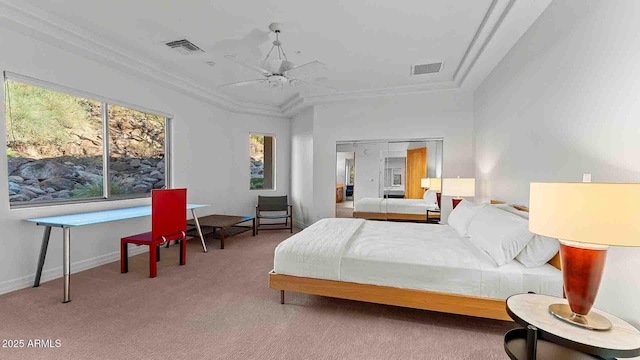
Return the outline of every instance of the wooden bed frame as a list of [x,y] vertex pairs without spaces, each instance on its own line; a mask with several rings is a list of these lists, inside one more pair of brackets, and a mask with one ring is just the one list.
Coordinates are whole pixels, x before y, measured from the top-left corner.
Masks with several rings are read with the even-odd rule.
[[427,219],[427,215],[415,214],[393,213],[386,213],[364,212],[354,212],[353,215],[354,218],[359,218],[373,220],[391,220],[414,221],[426,221],[429,219],[440,219],[440,213],[430,213]]
[[[277,274],[271,271],[268,280],[269,287],[280,291],[282,304],[284,304],[284,292],[289,291],[352,300],[449,313],[501,320],[512,321],[506,311],[506,300],[419,290],[328,280],[293,276]],[[559,254],[556,254],[548,263],[561,270]],[[527,207],[519,206],[513,206],[521,211],[528,211]],[[491,200],[491,204],[500,204],[505,202]]]

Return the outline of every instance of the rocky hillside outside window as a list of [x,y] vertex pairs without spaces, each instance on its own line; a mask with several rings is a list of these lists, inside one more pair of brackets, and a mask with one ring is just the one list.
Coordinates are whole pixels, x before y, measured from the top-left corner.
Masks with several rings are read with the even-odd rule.
[[110,194],[113,196],[150,193],[151,189],[161,189],[166,187],[165,180],[165,118],[115,105],[108,105],[109,143],[110,158],[109,167],[109,173],[111,180]]
[[11,79],[5,79],[6,142],[7,146],[9,198],[11,206],[34,206],[64,202],[87,201],[148,196],[151,190],[165,188],[166,159],[165,142],[167,118],[151,114],[106,102],[69,94],[77,92],[53,85],[40,87]]
[[249,136],[250,156],[250,190],[275,190],[275,137],[270,135],[252,134]]

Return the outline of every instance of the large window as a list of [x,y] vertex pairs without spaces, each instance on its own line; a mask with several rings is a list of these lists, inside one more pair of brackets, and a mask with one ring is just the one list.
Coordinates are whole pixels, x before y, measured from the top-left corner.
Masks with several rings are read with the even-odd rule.
[[11,78],[5,78],[6,137],[8,164],[10,206],[35,205],[75,200],[80,201],[145,196],[153,189],[167,187],[165,175],[167,171],[165,135],[168,118],[117,105],[109,101],[95,101],[92,96],[81,97],[69,94],[77,92],[53,85],[37,82],[38,86]]
[[252,134],[249,136],[250,144],[250,190],[275,190],[275,136]]

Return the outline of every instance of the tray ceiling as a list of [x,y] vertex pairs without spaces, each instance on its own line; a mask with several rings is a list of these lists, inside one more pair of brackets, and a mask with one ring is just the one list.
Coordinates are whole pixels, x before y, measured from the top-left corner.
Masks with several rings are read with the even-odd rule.
[[[45,20],[62,26],[69,24],[82,31],[81,35],[142,63],[152,64],[156,68],[206,91],[241,103],[281,107],[295,99],[314,97],[334,98],[341,94],[376,92],[400,92],[404,89],[418,89],[451,88],[465,62],[470,63],[473,46],[479,47],[478,36],[494,12],[505,15],[514,1],[470,0],[448,1],[423,0],[418,2],[411,0],[382,1],[360,0],[326,0],[313,2],[294,0],[229,1],[225,0],[164,0],[113,0],[100,2],[81,0],[1,0],[16,7],[35,9]],[[284,23],[280,38],[290,60],[297,64],[318,60],[328,65],[328,70],[315,75],[316,81],[336,89],[332,92],[320,87],[299,86],[295,88],[271,89],[260,86],[220,89],[219,84],[255,79],[261,76],[224,58],[228,53],[258,63],[270,49],[273,38],[267,26],[275,21]],[[186,55],[166,47],[165,42],[186,38],[205,51]],[[411,65],[444,61],[441,73],[410,76]]]

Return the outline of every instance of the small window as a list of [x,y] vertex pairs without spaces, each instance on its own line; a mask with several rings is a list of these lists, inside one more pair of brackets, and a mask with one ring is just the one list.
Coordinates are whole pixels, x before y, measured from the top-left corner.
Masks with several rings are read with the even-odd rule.
[[401,186],[402,184],[402,175],[400,174],[393,174],[393,186]]
[[249,136],[250,158],[250,190],[275,190],[275,136],[252,134]]

